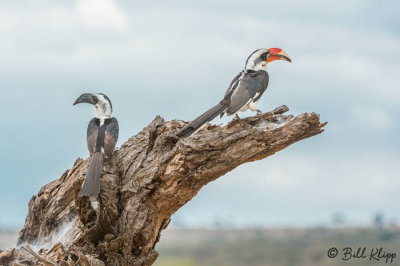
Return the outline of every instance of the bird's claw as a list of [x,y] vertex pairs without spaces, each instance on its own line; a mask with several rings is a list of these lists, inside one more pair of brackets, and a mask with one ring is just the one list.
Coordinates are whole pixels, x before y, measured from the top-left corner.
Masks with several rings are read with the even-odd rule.
[[256,112],[258,116],[259,115],[262,114],[262,111],[258,109],[257,110]]

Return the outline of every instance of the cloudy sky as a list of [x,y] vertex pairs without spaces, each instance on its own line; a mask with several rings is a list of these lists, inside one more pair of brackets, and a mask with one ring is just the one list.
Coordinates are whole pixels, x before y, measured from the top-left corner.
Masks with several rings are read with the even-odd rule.
[[388,221],[400,220],[400,142],[399,138],[400,98],[400,17],[400,2],[395,0],[380,1],[364,0],[334,1],[305,0],[295,1],[179,1],[123,1],[101,0],[52,1],[48,0],[24,1],[2,0],[0,4],[0,94],[2,116],[0,146],[0,227],[19,228],[24,222],[28,201],[42,186],[58,177],[71,166],[77,157],[87,158],[85,138],[87,124],[94,113],[91,106],[71,107],[74,100],[83,92],[103,92],[111,98],[121,128],[119,145],[142,129],[158,114],[168,120],[176,118],[190,120],[220,100],[232,78],[241,70],[248,55],[257,48],[282,47],[290,56],[294,63],[274,62],[269,66],[270,85],[259,106],[264,112],[286,103],[294,114],[313,111],[321,114],[321,120],[329,122],[323,134],[296,144],[267,159],[242,166],[207,186],[173,217],[173,223],[183,223],[190,226],[208,226],[218,220],[239,226],[259,225],[268,226],[308,226],[329,224],[333,213],[342,212],[349,223],[362,225],[370,222],[374,212],[382,211]]

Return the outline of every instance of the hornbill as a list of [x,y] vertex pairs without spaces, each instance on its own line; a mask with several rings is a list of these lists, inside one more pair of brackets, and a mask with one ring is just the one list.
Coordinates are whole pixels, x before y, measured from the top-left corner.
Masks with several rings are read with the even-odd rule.
[[84,93],[75,101],[73,105],[81,103],[87,103],[95,105],[95,116],[89,123],[87,130],[87,146],[92,158],[83,184],[79,194],[81,196],[86,195],[92,198],[96,198],[100,191],[100,178],[102,169],[103,157],[108,157],[112,155],[118,138],[119,128],[117,118],[111,117],[112,111],[112,105],[110,99],[105,95],[101,93],[92,94],[88,93]]
[[225,113],[228,115],[237,115],[237,111],[245,111],[249,109],[257,112],[258,115],[261,111],[257,109],[258,102],[267,88],[269,79],[268,73],[266,69],[269,62],[276,60],[285,60],[291,62],[291,60],[285,51],[279,48],[270,48],[268,49],[259,49],[253,52],[246,60],[245,69],[240,72],[232,81],[223,98],[219,103],[192,121],[178,132],[177,136],[181,138],[185,138],[190,136],[202,127],[206,123],[210,121],[220,114],[221,118]]

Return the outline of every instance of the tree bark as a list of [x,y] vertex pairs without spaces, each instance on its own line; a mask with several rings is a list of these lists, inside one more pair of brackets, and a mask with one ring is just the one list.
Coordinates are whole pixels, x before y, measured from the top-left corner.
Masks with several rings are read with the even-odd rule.
[[178,139],[174,134],[187,123],[175,120],[166,122],[159,115],[144,129],[126,142],[104,163],[101,181],[101,191],[97,201],[91,201],[86,197],[77,197],[90,160],[77,159],[71,169],[67,170],[61,177],[41,188],[38,194],[30,200],[28,214],[24,225],[19,234],[17,248],[8,250],[0,254],[0,265],[151,265],[158,255],[154,247],[159,240],[161,231],[168,226],[172,214],[195,196],[202,187],[244,163],[262,159],[271,155],[298,141],[322,133],[325,123],[320,123],[318,113],[304,113],[297,116],[282,114],[289,110],[285,105],[273,111],[242,119],[235,119],[225,126],[208,124],[202,129],[187,139]]

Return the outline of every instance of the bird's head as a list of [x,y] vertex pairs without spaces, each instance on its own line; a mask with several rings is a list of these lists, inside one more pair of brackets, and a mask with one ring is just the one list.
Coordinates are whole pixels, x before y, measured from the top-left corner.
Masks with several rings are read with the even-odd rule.
[[291,60],[286,52],[279,48],[271,48],[267,49],[259,49],[253,52],[247,59],[245,69],[248,70],[266,70],[267,64],[272,61],[277,60],[284,60],[290,62],[291,62]]
[[98,118],[110,118],[112,113],[112,105],[110,99],[105,95],[101,93],[89,94],[91,93],[85,93],[80,96],[76,100],[73,105],[75,105],[81,103],[87,103],[91,104],[95,106],[96,112],[95,117]]

